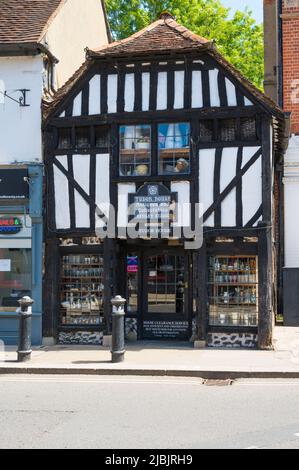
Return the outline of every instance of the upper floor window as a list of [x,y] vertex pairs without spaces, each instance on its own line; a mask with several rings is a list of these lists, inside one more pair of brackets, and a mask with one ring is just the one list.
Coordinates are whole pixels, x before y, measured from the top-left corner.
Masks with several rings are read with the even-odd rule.
[[236,119],[223,119],[219,120],[219,130],[220,140],[224,142],[228,142],[237,140],[236,137],[236,130],[237,132],[236,123]]
[[110,135],[108,126],[97,126],[95,129],[95,143],[96,147],[104,148],[108,148],[109,146]]
[[257,138],[257,129],[256,122],[255,118],[241,118],[240,123],[241,140],[245,140],[249,141],[258,139]]
[[169,124],[160,124],[158,130],[158,145],[159,175],[180,174],[190,174],[190,123],[171,123]]
[[199,123],[199,139],[201,143],[218,142],[231,142],[238,141],[246,142],[258,140],[258,129],[256,119],[255,117],[244,117],[239,119],[235,118],[209,120],[201,120]]
[[81,149],[90,147],[90,128],[88,127],[79,127],[75,129],[75,144],[76,148]]
[[121,176],[147,176],[151,174],[151,125],[135,125],[131,126],[120,126],[120,155],[119,170]]
[[58,150],[63,150],[68,149],[72,147],[72,129],[70,128],[62,128],[58,129],[58,144],[57,146]]

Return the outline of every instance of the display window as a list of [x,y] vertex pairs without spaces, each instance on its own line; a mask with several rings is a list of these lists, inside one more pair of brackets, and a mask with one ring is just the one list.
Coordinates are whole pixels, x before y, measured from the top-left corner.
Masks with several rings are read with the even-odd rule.
[[18,300],[24,296],[31,296],[32,283],[31,274],[31,249],[23,248],[0,248],[0,311],[14,311],[19,305]]
[[62,257],[60,301],[61,315],[61,325],[100,325],[103,320],[103,305],[104,283],[104,262],[102,256],[91,254],[70,254]]
[[231,257],[223,256],[211,256],[209,259],[209,322],[211,326],[257,326],[258,318],[258,280],[257,257],[253,256],[235,256]]

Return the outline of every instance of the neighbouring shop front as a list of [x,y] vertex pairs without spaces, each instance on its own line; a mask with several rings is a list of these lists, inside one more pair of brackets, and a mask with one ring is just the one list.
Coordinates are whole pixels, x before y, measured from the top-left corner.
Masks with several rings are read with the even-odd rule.
[[42,338],[41,330],[42,316],[42,230],[42,178],[43,174],[41,166],[32,165],[14,168],[0,167],[0,339],[7,345],[17,344],[18,340],[19,320],[15,310],[19,307],[18,300],[24,296],[29,296],[34,299],[32,340],[35,345],[41,344]]
[[271,348],[277,275],[274,239],[278,236],[276,221],[280,195],[274,190],[272,177],[283,155],[286,136],[285,118],[281,110],[228,64],[211,43],[192,34],[178,25],[169,13],[164,15],[138,36],[97,51],[88,50],[86,63],[46,107],[44,128],[47,181],[47,209],[44,335],[61,343],[101,344],[104,336],[111,333],[111,297],[119,293],[126,298],[126,337],[130,340],[193,340],[199,345]]

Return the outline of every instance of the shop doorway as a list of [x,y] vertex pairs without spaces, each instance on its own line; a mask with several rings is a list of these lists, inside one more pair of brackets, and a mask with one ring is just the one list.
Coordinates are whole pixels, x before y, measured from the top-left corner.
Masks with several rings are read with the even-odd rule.
[[135,312],[137,319],[138,339],[149,340],[189,340],[191,335],[192,312],[190,306],[190,283],[192,267],[188,261],[188,254],[184,250],[176,249],[160,250],[141,250],[130,254],[127,258],[127,300],[130,314]]

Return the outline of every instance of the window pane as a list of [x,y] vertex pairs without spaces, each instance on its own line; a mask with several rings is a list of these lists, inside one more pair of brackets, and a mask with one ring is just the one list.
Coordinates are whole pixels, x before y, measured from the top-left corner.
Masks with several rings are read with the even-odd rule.
[[58,144],[57,148],[62,150],[71,148],[72,144],[71,139],[71,129],[69,128],[62,128],[58,130]]
[[31,296],[31,249],[0,249],[0,260],[2,260],[0,271],[0,309],[4,310],[7,308],[14,308],[19,307],[18,300],[24,296]]
[[257,139],[256,130],[256,123],[255,118],[241,118],[240,124],[241,128],[241,139],[244,140],[255,140]]
[[147,263],[147,273],[148,313],[155,314],[177,314],[184,315],[184,301],[185,289],[184,274],[185,268],[183,256],[169,255],[162,255],[148,258]]
[[76,147],[79,148],[86,148],[90,147],[90,128],[88,127],[84,127],[80,128],[76,128]]
[[96,142],[96,147],[107,148],[109,147],[109,128],[106,126],[98,126],[95,128]]
[[210,316],[209,314],[210,325],[219,326],[257,326],[258,316],[258,288],[257,257],[211,257],[209,265],[209,304]]
[[233,141],[236,140],[236,120],[234,119],[227,119],[223,120],[219,120],[219,124],[220,140],[225,142],[229,141]]
[[189,123],[172,123],[170,124],[163,124],[159,125],[158,145],[159,149],[159,175],[168,174],[190,174],[190,127]]
[[127,298],[127,309],[128,313],[137,313],[138,307],[138,279],[139,261],[138,257],[134,254],[130,254],[127,258],[127,287],[128,291]]
[[147,125],[139,125],[135,126],[120,126],[120,176],[145,176],[150,175],[151,171],[151,126]]
[[211,120],[206,120],[204,121],[200,121],[199,127],[200,137],[200,141],[203,142],[209,142],[213,141],[213,126],[214,122]]

